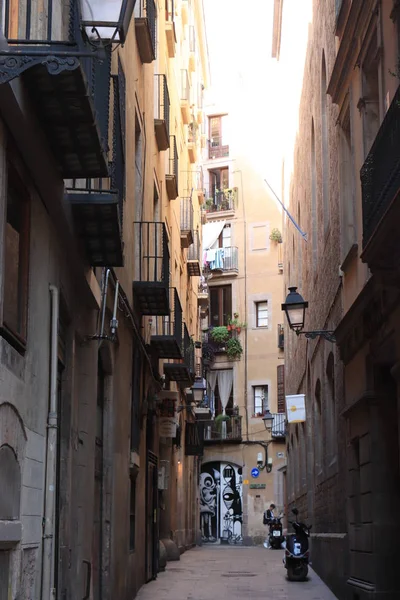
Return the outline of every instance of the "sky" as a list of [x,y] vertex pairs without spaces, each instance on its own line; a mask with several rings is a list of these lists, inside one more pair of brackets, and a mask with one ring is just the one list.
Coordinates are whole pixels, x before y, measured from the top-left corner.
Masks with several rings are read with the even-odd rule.
[[279,61],[272,57],[272,36],[274,0],[203,0],[205,12],[211,76],[211,92],[208,96],[209,100],[225,107],[231,116],[231,138],[235,137],[235,144],[245,147],[254,169],[271,182],[279,195],[282,160],[286,155],[285,165],[290,159],[298,125],[298,107],[302,83],[309,24],[312,20],[312,0],[284,0],[281,54]]

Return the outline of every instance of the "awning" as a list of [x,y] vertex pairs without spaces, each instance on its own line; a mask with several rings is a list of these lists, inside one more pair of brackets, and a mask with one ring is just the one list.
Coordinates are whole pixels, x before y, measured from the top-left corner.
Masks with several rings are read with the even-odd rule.
[[202,243],[203,250],[208,250],[215,243],[222,231],[225,225],[226,221],[222,220],[223,221],[218,221],[205,224],[202,228],[203,244]]

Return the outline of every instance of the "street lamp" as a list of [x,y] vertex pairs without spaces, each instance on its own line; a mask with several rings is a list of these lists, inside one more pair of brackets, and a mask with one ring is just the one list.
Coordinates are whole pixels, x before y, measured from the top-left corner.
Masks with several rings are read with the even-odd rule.
[[267,410],[262,418],[266,431],[271,432],[274,418],[272,414],[271,414],[269,410]]
[[136,0],[79,0],[81,15],[81,24],[84,28],[89,39],[97,39],[111,43],[124,43],[126,39]]
[[286,315],[289,326],[297,335],[303,334],[306,338],[313,339],[317,337],[322,337],[328,341],[335,342],[334,331],[330,330],[323,330],[303,331],[305,320],[305,311],[308,306],[308,302],[304,300],[302,296],[297,291],[297,287],[289,287],[289,293],[286,298],[286,301],[281,306]]
[[205,379],[201,377],[197,377],[191,389],[192,389],[194,402],[195,404],[199,405],[203,402],[204,394],[206,387]]

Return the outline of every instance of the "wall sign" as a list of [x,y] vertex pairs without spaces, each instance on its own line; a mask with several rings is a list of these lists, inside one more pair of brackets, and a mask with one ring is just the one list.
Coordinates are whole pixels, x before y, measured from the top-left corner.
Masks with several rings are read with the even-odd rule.
[[260,472],[258,468],[253,468],[251,471],[251,475],[254,479],[255,478],[259,477]]
[[266,489],[266,484],[257,483],[254,483],[250,484],[250,489]]

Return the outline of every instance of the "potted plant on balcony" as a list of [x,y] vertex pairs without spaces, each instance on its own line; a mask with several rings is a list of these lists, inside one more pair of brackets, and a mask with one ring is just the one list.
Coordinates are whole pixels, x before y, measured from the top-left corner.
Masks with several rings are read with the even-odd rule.
[[269,237],[270,240],[277,243],[282,243],[282,235],[279,229],[275,228],[274,229],[273,228]]
[[227,342],[226,347],[226,351],[229,359],[232,360],[239,358],[243,352],[243,349],[239,339],[231,337]]
[[235,331],[235,329],[239,335],[240,333],[242,328],[244,328],[248,325],[244,322],[243,323],[239,321],[239,315],[238,313],[234,313],[233,318],[228,317],[228,326],[227,326],[229,331]]
[[224,414],[220,414],[215,417],[215,424],[216,428],[219,433],[222,433],[222,425],[224,422],[228,422],[230,421],[230,417],[228,415]]
[[227,326],[217,326],[219,327],[215,327],[210,331],[211,339],[217,344],[224,345],[229,339],[229,332]]

